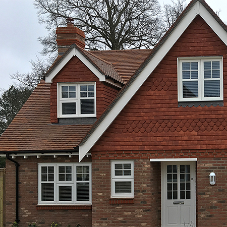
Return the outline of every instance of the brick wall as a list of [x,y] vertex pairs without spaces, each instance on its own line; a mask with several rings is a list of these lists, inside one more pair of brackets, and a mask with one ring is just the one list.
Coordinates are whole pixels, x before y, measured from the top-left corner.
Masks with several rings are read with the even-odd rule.
[[118,89],[108,86],[101,82],[99,80],[77,57],[73,57],[66,65],[53,80],[53,82],[51,85],[51,102],[50,100],[51,106],[51,122],[54,123],[58,123],[57,114],[57,83],[78,82],[96,82],[96,107],[97,117],[99,117],[114,98],[118,92]]
[[[20,165],[19,170],[19,212],[20,226],[27,227],[29,223],[36,223],[38,227],[45,227],[49,226],[53,222],[58,223],[60,227],[66,227],[70,225],[74,227],[79,224],[83,227],[91,227],[91,206],[67,206],[69,207],[61,206],[37,206],[38,202],[38,163],[65,162],[78,162],[78,157],[67,158],[66,156],[54,158],[53,157],[41,157],[39,160],[35,157],[29,157],[26,159],[19,157],[15,159]],[[6,189],[7,187],[6,194],[7,199],[6,204],[6,227],[11,227],[13,222],[15,221],[15,164],[7,160],[6,165]],[[85,161],[91,161],[88,157]]]
[[[227,226],[227,221],[226,217],[227,209],[227,201],[226,197],[227,187],[227,158],[217,158],[213,159],[207,158],[199,159],[197,163],[197,200],[198,226],[205,226],[209,227],[218,226]],[[211,186],[209,183],[209,176],[210,172],[215,172],[217,180],[215,185]]]
[[206,150],[217,150],[226,149],[227,141],[227,120],[226,116],[227,110],[227,89],[224,90],[224,102],[223,106],[185,107],[178,107],[177,76],[177,57],[208,56],[223,56],[224,74],[224,88],[227,88],[227,69],[226,46],[216,35],[203,20],[199,15],[192,23],[176,43],[159,65],[141,87],[97,143],[93,150],[101,152],[109,151],[110,152],[133,152],[142,151],[145,153],[154,153],[173,152],[181,153],[181,150],[202,150],[206,155]]
[[[225,194],[227,189],[226,178],[226,168],[227,122],[226,118],[227,110],[226,100],[227,96],[226,88],[227,84],[226,74],[227,70],[226,45],[221,41],[199,15],[192,23],[151,75],[145,82],[92,149],[93,170],[93,185],[102,182],[105,186],[94,189],[92,219],[94,226],[160,226],[161,215],[160,200],[160,166],[156,163],[149,163],[149,158],[198,158],[197,187],[197,226],[226,226],[226,205]],[[194,56],[223,56],[224,99],[223,106],[178,107],[177,78],[177,57],[192,57]],[[113,205],[108,203],[110,195],[110,162],[114,159],[135,159],[135,198],[133,204],[125,204]],[[208,176],[211,171],[217,171],[218,183],[214,186],[210,186]],[[141,176],[141,170],[139,166],[147,167],[149,174]],[[141,192],[146,184],[146,194]]]
[[157,227],[161,225],[160,208],[161,204],[160,193],[160,189],[161,185],[160,180],[160,163],[152,163],[147,159],[135,159],[134,162],[134,185],[135,195],[133,200],[127,199],[111,199],[111,171],[110,164],[111,160],[106,155],[106,159],[100,160],[93,160],[92,163],[93,173],[92,171],[93,179],[93,185],[92,218],[92,226],[104,226],[113,227],[117,226],[121,227],[126,226],[134,227],[141,226]]
[[5,203],[5,170],[4,168],[0,168],[0,227],[4,227],[5,225],[5,211],[4,207]]

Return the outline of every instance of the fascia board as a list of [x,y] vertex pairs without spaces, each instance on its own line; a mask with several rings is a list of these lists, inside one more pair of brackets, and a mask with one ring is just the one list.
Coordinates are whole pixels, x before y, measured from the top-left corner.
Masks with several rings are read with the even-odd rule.
[[[213,17],[207,10],[200,2],[196,2],[194,6],[190,10],[184,17],[176,27],[153,57],[128,88],[127,90],[116,103],[111,110],[101,122],[94,131],[89,137],[85,143],[79,146],[79,161],[81,161],[88,151],[89,151],[102,135],[114,120],[126,105],[141,86],[157,66],[176,42],[191,23],[197,15],[201,15],[205,21],[209,19],[209,23],[213,26],[216,25],[216,21]],[[218,28],[214,30],[220,30],[220,24]],[[221,34],[223,36],[222,31]]]
[[227,44],[227,34],[226,30],[222,28],[222,27],[214,18],[201,3],[200,6],[199,13],[200,15],[206,22],[211,28],[225,44],[226,46]]
[[105,75],[102,74],[87,58],[78,50],[74,47],[64,58],[53,70],[45,79],[45,82],[48,83],[52,83],[53,78],[57,75],[64,66],[75,56],[79,58],[83,63],[85,65],[98,77],[100,81],[105,81]]

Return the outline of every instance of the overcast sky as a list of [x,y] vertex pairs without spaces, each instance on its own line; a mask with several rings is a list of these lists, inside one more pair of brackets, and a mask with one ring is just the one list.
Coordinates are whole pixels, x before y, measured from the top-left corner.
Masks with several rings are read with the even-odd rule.
[[[14,74],[18,71],[20,73],[26,73],[31,71],[31,67],[30,60],[36,60],[37,57],[42,57],[40,53],[42,49],[42,47],[38,40],[38,37],[43,36],[47,34],[43,24],[38,23],[37,11],[34,7],[32,0],[0,0],[0,91],[8,89],[11,84],[16,83],[10,77],[10,75]],[[220,18],[227,24],[227,0],[205,0],[211,7],[215,12],[219,12]],[[159,0],[160,3],[171,3],[171,0]],[[187,5],[191,0],[186,0]]]

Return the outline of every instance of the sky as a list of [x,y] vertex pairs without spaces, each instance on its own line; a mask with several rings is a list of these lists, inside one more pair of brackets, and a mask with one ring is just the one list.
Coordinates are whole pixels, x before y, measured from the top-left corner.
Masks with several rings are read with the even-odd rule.
[[[37,9],[34,8],[33,0],[0,0],[0,69],[0,94],[5,90],[7,90],[11,85],[16,83],[16,81],[11,79],[11,75],[12,75],[18,72],[22,74],[22,73],[26,73],[31,72],[31,60],[35,60],[38,58],[44,58],[40,53],[42,50],[42,46],[38,40],[39,37],[45,36],[49,33],[45,30],[45,25],[38,22]],[[227,23],[227,0],[205,0],[215,12],[219,12],[219,16],[223,21],[223,22]],[[171,0],[159,0],[160,4],[164,4],[171,3]],[[186,0],[187,5],[191,0]]]

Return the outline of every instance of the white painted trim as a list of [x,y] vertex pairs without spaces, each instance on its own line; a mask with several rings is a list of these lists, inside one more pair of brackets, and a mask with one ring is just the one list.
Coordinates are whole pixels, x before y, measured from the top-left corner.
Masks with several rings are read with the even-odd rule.
[[168,158],[164,159],[164,158],[162,159],[150,159],[150,162],[197,162],[197,158]]
[[[38,163],[38,205],[91,205],[92,203],[92,163],[90,162],[79,163],[77,162],[72,162],[70,163]],[[78,182],[80,183],[84,182],[89,183],[89,201],[77,201],[76,196],[76,187]],[[54,201],[42,201],[41,198],[41,187],[42,183],[46,183],[48,183],[49,182],[54,184]],[[72,187],[72,200],[70,201],[59,201],[58,197],[59,193],[59,189],[58,191],[59,186],[65,186],[68,185]],[[60,181],[58,180],[59,172],[58,167],[61,166],[71,166],[72,170],[71,174],[72,176],[72,180],[70,181]],[[54,180],[52,181],[44,181],[42,182],[41,177],[41,167],[45,166],[44,167],[50,166],[54,167]],[[89,180],[83,181],[78,181],[76,178],[77,173],[76,171],[76,167],[79,166],[89,166]]]
[[207,21],[216,34],[218,34],[225,44],[227,44],[227,36],[226,32],[217,22],[213,17],[200,2],[196,2],[194,6],[190,10],[180,22],[160,48],[155,55],[145,67],[141,73],[136,78],[128,89],[122,96],[100,124],[91,135],[84,144],[79,147],[79,160],[81,161],[86,154],[93,146],[118,115],[130,100],[145,81],[165,56],[179,38],[198,14]]
[[[111,198],[134,198],[134,161],[128,160],[112,160],[111,163]],[[116,176],[115,173],[115,164],[131,164],[131,175],[123,176]],[[126,181],[130,181],[131,183],[131,193],[115,193],[115,182],[124,182]]]
[[105,75],[103,74],[96,68],[94,66],[90,61],[86,59],[82,53],[74,47],[71,50],[56,67],[54,67],[53,71],[47,76],[45,78],[45,82],[48,83],[52,83],[53,81],[53,79],[67,63],[75,56],[79,58],[84,64],[85,65],[99,78],[99,81],[105,81]]
[[[202,56],[198,56],[199,57],[180,57],[177,59],[177,63],[178,71],[177,69],[178,75],[178,100],[179,102],[192,101],[196,101],[194,102],[201,101],[219,101],[223,100],[223,56],[210,56],[206,57]],[[183,79],[182,72],[182,62],[197,62],[198,64],[198,80],[197,78],[198,84],[198,97],[196,98],[183,98],[183,88],[182,83]],[[211,78],[213,79],[221,81],[220,82],[220,97],[204,97],[204,81],[208,81],[204,77],[204,62],[206,61],[219,61],[220,63],[220,78]]]
[[[69,156],[70,159],[73,156],[78,156],[79,154],[79,152],[75,152],[71,153],[69,152],[63,153],[65,152],[59,153],[42,153],[38,152],[36,153],[25,153],[15,154],[11,154],[9,155],[13,158],[19,157],[23,157],[26,156],[27,158],[30,157],[36,156],[37,158],[41,158],[43,156]],[[0,154],[0,157],[6,157],[6,154]],[[90,153],[85,154],[88,156],[92,154]]]

